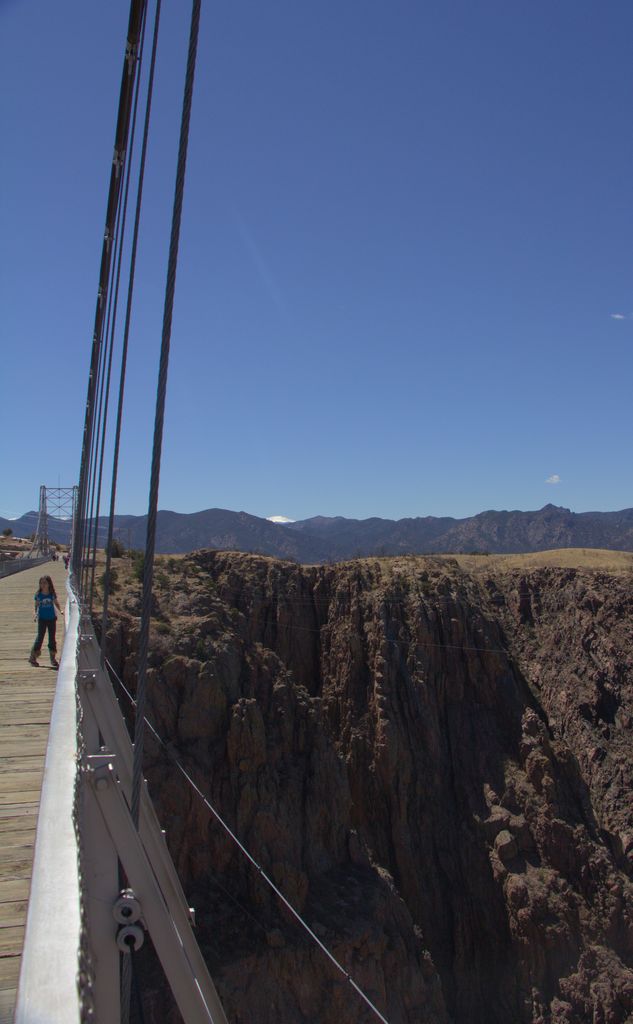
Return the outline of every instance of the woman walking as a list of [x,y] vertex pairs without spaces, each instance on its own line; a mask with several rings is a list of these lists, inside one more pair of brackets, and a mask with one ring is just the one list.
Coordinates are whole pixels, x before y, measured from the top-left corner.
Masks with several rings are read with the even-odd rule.
[[28,660],[33,666],[38,666],[37,658],[40,653],[45,634],[48,629],[48,646],[51,665],[55,668],[59,667],[56,655],[56,623],[57,619],[55,608],[63,615],[54,587],[51,577],[47,575],[40,578],[38,592],[34,595],[35,609],[34,619],[38,622],[38,632]]

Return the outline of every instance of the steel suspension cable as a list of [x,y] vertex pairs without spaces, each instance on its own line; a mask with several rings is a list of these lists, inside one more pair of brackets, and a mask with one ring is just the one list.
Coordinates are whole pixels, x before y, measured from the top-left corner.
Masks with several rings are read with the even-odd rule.
[[[101,431],[100,454],[98,477],[96,489],[96,506],[94,512],[94,557],[91,561],[90,606],[90,614],[92,615],[98,534],[106,437],[110,396],[110,387],[121,274],[131,176],[139,98],[141,89],[141,73],[147,17],[147,8],[143,15],[140,42],[137,61],[138,63],[127,158],[126,175],[123,199],[120,208],[122,213],[117,231],[117,242],[118,252],[115,260],[114,287],[112,305],[112,316],[107,347],[107,369]],[[107,571],[104,581],[104,590],[109,586],[109,575]]]
[[[124,178],[123,194],[119,196],[113,242],[114,246],[107,297],[107,314],[100,347],[99,376],[98,393],[90,463],[90,505],[87,519],[88,547],[84,591],[92,613],[93,592],[99,529],[99,511],[102,471],[105,445],[109,391],[119,286],[131,168],[131,156],[133,148],[135,119],[140,85],[140,74],[136,74],[131,128],[122,171]],[[143,15],[140,41],[137,59],[139,72],[146,15]]]
[[[100,429],[102,421],[102,410],[105,374],[105,365],[107,361],[107,343],[112,311],[112,293],[110,288],[108,294],[106,319],[99,345],[99,357],[97,371],[96,401],[88,467],[86,506],[86,516],[84,524],[84,565],[82,579],[82,594],[87,595],[90,576],[90,565],[96,555],[96,542],[94,512],[97,465],[100,442]],[[119,206],[113,239],[116,252],[116,241],[120,219],[120,208]]]
[[105,384],[108,360],[108,347],[111,343],[110,327],[112,322],[114,305],[113,285],[116,275],[116,266],[120,256],[120,229],[122,213],[122,204],[120,200],[117,209],[113,240],[114,258],[111,262],[107,296],[107,307],[105,323],[102,327],[103,334],[100,340],[98,372],[97,399],[89,466],[89,508],[86,522],[87,544],[87,556],[84,577],[83,593],[92,605],[92,594],[89,587],[89,581],[91,577],[91,564],[96,560],[97,534],[98,523],[95,518],[95,507],[99,454],[101,449]]
[[95,396],[96,402],[92,413],[91,436],[87,462],[86,503],[83,523],[82,550],[84,557],[82,562],[81,585],[81,594],[85,593],[87,584],[88,574],[87,563],[89,559],[91,528],[91,497],[93,490],[95,448],[97,441],[97,433],[95,426],[99,419],[99,404],[100,384],[102,377],[103,347],[103,334],[99,339],[99,344],[95,382]]
[[87,504],[87,481],[94,423],[94,405],[104,317],[112,252],[111,244],[121,188],[121,166],[125,156],[136,67],[135,59],[146,0],[131,0],[127,34],[126,51],[122,74],[117,122],[106,214],[104,237],[101,259],[86,402],[77,498],[77,514],[72,546],[73,570],[78,582],[80,581],[84,546],[83,541]]
[[143,591],[139,646],[137,697],[138,706],[135,721],[131,811],[134,824],[138,830],[142,779],[147,667],[152,593],[158,495],[167,379],[181,218],[187,157],[188,141],[200,20],[201,0],[193,0],[181,124],[166,286],[153,445],[143,583]]
[[[92,607],[92,593],[90,580],[94,578],[94,567],[96,560],[98,525],[98,519],[95,513],[99,458],[103,443],[104,405],[104,395],[111,344],[110,326],[113,312],[113,290],[110,286],[108,297],[108,310],[104,336],[101,343],[101,354],[97,403],[90,468],[90,500],[87,521],[87,531],[88,535],[85,573],[84,594],[87,603]],[[118,236],[120,221],[120,206],[115,237],[115,257],[113,265],[113,278],[118,256]]]
[[[110,388],[126,224],[131,178],[137,115],[141,86],[141,74],[147,18],[147,7],[143,11],[138,53],[130,131],[125,164],[125,182],[122,201],[118,204],[115,235],[115,254],[108,297],[108,311],[105,332],[106,343],[101,358],[107,365],[107,369],[101,368],[101,386],[99,390],[99,403],[96,418],[95,444],[93,448],[91,508],[87,523],[92,523],[92,557],[89,557],[84,596],[89,603],[89,613],[92,617],[101,496],[110,396]],[[132,989],[136,988],[137,1000],[141,1006],[137,983],[134,987],[134,972],[131,953],[122,953],[120,972],[120,1010],[121,1024],[129,1024]],[[108,575],[107,570],[104,581],[105,601],[108,587]],[[96,466],[98,451],[98,477]]]
[[[117,270],[121,262],[125,205],[127,194],[124,189],[124,200],[119,195],[114,232],[112,236],[113,253],[108,284],[105,322],[102,326],[102,335],[100,339],[95,411],[89,465],[87,508],[88,508],[85,527],[85,541],[86,555],[82,590],[91,611],[99,527],[98,512],[99,464],[102,460],[105,441],[105,424],[107,420],[107,404],[106,385],[109,381],[108,368],[111,364],[117,297],[114,286],[117,279]],[[121,169],[122,176],[129,182],[129,172],[130,162],[127,158],[132,146],[131,137]],[[138,95],[138,76],[134,94]]]
[[107,540],[106,545],[106,563],[100,653],[102,665],[106,652],[106,645],[113,533],[121,433],[131,315],[143,190],[153,91],[154,76],[161,9],[161,0],[157,0],[148,82],[143,135],[137,188],[135,216],[130,261],[125,321],[123,337],[116,423],[115,430]]

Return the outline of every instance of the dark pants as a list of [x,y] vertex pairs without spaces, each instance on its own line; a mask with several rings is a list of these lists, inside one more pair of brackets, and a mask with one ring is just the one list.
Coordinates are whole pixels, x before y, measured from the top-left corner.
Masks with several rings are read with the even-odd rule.
[[33,650],[37,655],[40,652],[47,629],[48,631],[48,647],[50,652],[56,653],[56,618],[50,620],[38,619],[38,634],[33,646]]

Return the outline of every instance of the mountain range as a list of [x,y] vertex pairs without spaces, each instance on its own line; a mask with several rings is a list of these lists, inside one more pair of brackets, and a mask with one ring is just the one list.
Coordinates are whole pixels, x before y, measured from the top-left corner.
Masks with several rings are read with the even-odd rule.
[[[166,510],[157,512],[157,553],[185,553],[202,548],[259,553],[306,563],[339,561],[361,556],[467,552],[522,553],[570,547],[633,550],[633,508],[612,512],[573,513],[569,509],[549,504],[536,511],[486,511],[464,519],[432,516],[391,520],[374,517],[362,520],[319,516],[300,521],[281,524],[242,512],[214,508],[186,515]],[[145,548],[147,516],[119,515],[115,517],[115,535],[126,548]],[[0,519],[0,531],[9,528],[16,537],[29,537],[37,528],[38,512],[32,511],[14,520]],[[50,540],[67,544],[70,538],[70,521],[49,517],[48,532]],[[103,545],[107,529],[106,519],[99,519],[99,546]]]

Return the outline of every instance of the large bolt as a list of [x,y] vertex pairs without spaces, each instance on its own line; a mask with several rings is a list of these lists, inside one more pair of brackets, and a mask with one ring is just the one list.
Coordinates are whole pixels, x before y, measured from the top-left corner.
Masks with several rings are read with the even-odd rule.
[[135,924],[123,926],[117,933],[117,945],[120,951],[124,953],[130,953],[138,951],[142,947],[144,940],[144,933],[142,928]]
[[112,910],[114,918],[117,923],[131,925],[138,921],[141,916],[141,905],[132,890],[123,890],[118,898],[115,902]]

